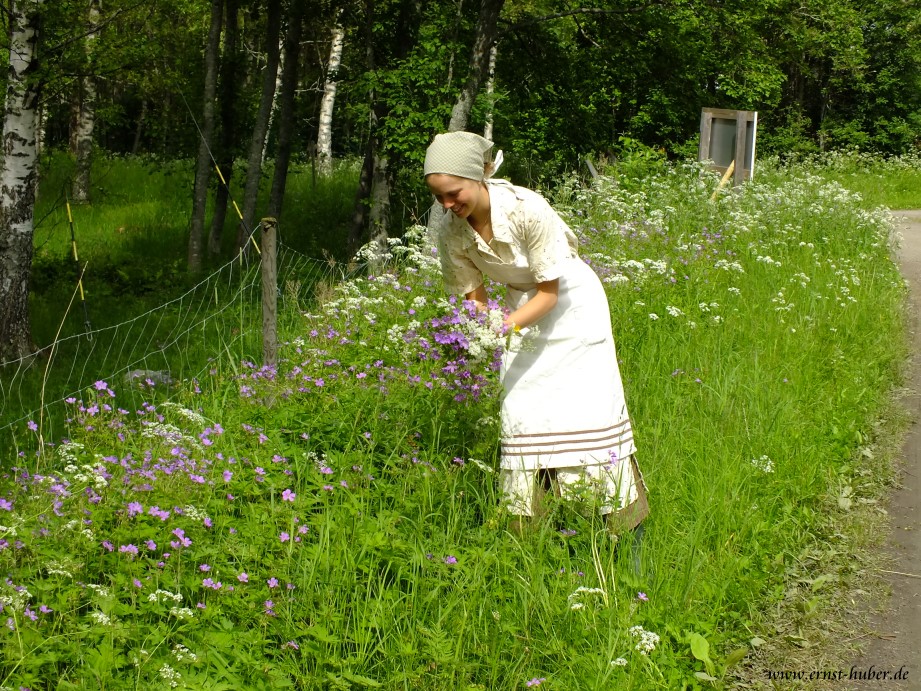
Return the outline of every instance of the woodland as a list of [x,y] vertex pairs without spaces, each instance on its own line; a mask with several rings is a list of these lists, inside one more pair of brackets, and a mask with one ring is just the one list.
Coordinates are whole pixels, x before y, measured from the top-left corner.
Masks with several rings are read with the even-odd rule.
[[[561,173],[581,169],[584,156],[612,159],[626,152],[673,158],[694,157],[702,106],[759,111],[758,152],[790,155],[844,148],[894,155],[918,150],[921,139],[921,35],[918,0],[795,0],[718,1],[714,0],[439,0],[5,0],[0,17],[10,68],[6,71],[0,235],[0,360],[30,353],[28,302],[36,191],[51,151],[68,151],[75,162],[69,198],[74,204],[93,203],[92,161],[98,156],[140,156],[156,162],[187,161],[195,176],[188,200],[188,270],[194,272],[228,246],[240,245],[258,217],[280,213],[290,163],[309,162],[313,176],[324,175],[337,160],[360,161],[354,210],[345,244],[352,252],[371,237],[397,236],[431,204],[418,178],[425,146],[439,130],[471,129],[493,138],[506,154],[505,176],[523,184],[552,185]],[[227,238],[226,219],[236,211],[226,183],[241,187],[238,232]],[[270,188],[265,206],[259,200],[259,189]]]

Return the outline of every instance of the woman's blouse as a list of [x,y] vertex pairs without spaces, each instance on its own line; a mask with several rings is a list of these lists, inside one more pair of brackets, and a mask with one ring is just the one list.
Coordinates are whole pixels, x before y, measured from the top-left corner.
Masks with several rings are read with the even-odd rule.
[[[487,244],[473,229],[467,221],[447,212],[434,223],[446,291],[450,293],[464,295],[476,289],[483,281],[483,276],[523,291],[534,289],[536,283],[553,280],[562,277],[566,260],[578,257],[578,242],[572,231],[541,195],[526,188],[515,186],[504,180],[487,180],[490,198],[493,239]],[[437,206],[433,213],[440,213]]]

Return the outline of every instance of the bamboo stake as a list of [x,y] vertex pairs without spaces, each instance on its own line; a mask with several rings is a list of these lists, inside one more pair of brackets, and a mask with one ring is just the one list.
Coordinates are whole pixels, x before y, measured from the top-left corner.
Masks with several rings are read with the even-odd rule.
[[78,272],[78,281],[77,285],[82,306],[84,318],[84,324],[86,331],[86,337],[92,341],[92,327],[90,321],[82,282],[82,278],[85,267],[81,269],[78,255],[73,218],[69,200],[65,200],[71,237],[72,251],[73,258]]
[[716,201],[719,191],[725,186],[732,175],[734,171],[735,165],[735,161],[733,160],[728,167],[721,180],[718,186],[714,191],[711,197],[711,202]]

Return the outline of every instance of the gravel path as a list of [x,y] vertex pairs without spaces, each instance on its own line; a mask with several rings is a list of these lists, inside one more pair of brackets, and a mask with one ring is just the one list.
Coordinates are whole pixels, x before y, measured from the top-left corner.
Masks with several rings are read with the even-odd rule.
[[[882,574],[890,585],[892,594],[886,610],[870,619],[870,640],[862,656],[853,663],[855,672],[876,678],[850,683],[845,687],[857,691],[872,689],[921,691],[921,210],[892,211],[902,240],[898,256],[901,271],[910,288],[910,327],[914,354],[907,386],[909,393],[905,400],[913,421],[904,443],[898,486],[890,498],[888,508],[891,524],[891,531],[883,548],[887,557],[891,559],[886,572]],[[907,678],[899,679],[892,678],[900,671]],[[888,677],[878,676],[888,672]]]

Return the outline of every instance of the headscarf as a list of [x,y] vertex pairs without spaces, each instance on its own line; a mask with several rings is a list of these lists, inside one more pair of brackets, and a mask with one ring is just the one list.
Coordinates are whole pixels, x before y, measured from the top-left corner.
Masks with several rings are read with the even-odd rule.
[[490,159],[489,153],[494,143],[472,132],[456,131],[437,135],[426,151],[424,167],[424,175],[435,174],[446,174],[478,181],[483,181],[496,172],[502,161],[502,151],[498,152],[487,173],[486,166]]

